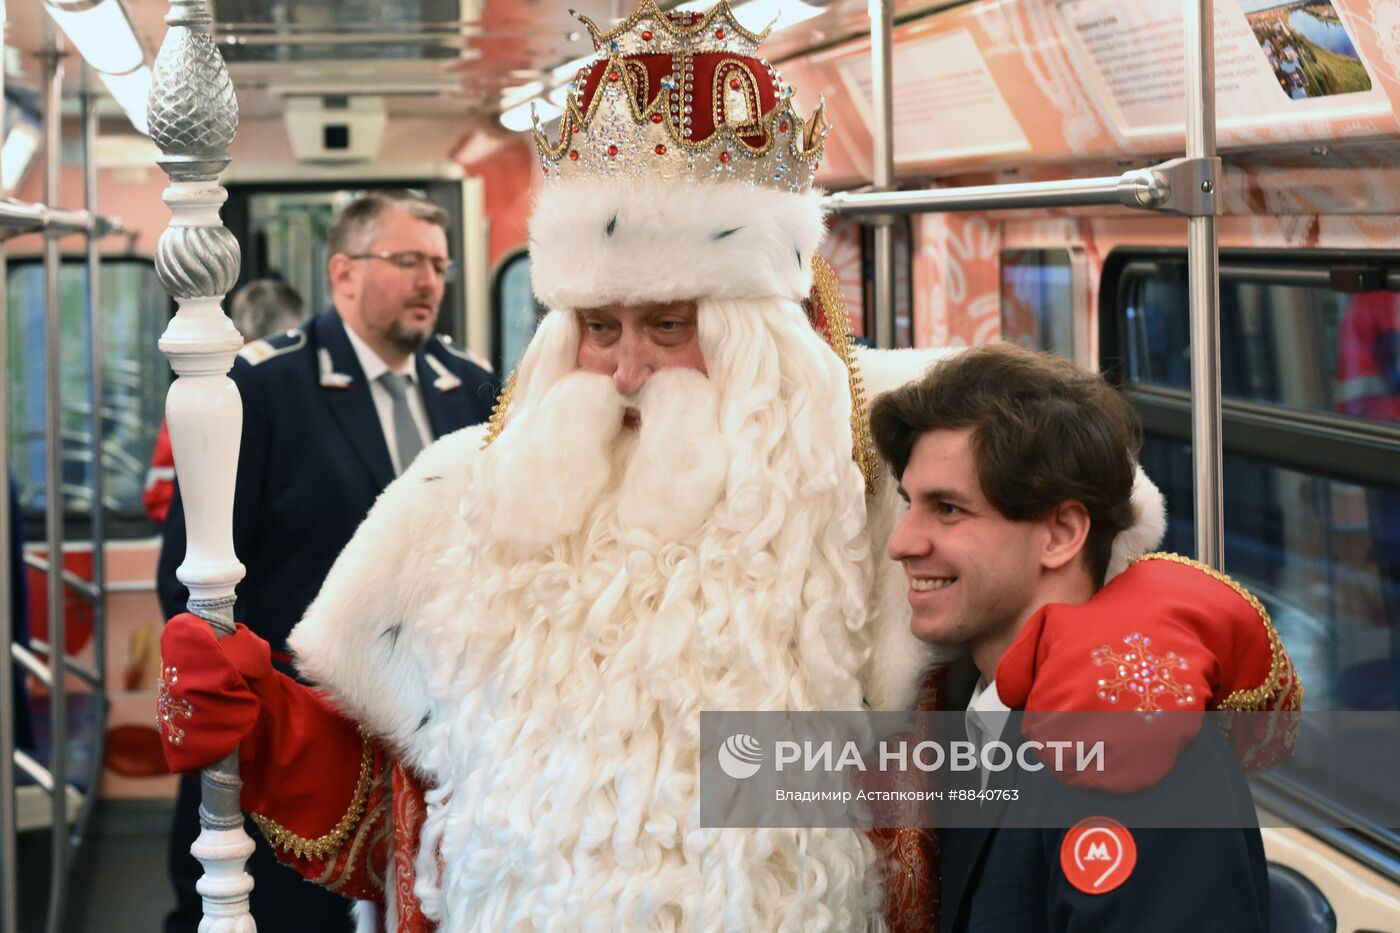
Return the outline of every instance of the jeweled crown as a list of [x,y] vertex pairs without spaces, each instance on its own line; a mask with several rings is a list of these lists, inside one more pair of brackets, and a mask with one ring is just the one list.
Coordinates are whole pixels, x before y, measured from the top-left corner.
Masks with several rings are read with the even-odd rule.
[[652,0],[643,0],[636,13],[606,32],[585,16],[574,14],[588,29],[599,57],[581,69],[569,84],[557,143],[551,143],[536,121],[534,136],[547,183],[577,177],[691,178],[696,180],[743,181],[791,193],[809,189],[822,154],[827,127],[822,103],[806,121],[796,113],[792,88],[786,85],[771,65],[755,53],[772,28],[754,34],[740,25],[726,0],[706,12],[662,12]]

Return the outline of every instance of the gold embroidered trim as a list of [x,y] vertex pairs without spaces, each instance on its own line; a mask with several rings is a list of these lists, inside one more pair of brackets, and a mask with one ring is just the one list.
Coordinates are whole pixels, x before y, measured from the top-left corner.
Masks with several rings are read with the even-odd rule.
[[363,815],[371,785],[373,758],[373,743],[368,733],[361,729],[362,752],[358,777],[349,807],[334,827],[324,835],[311,839],[296,834],[279,823],[257,813],[250,814],[261,832],[274,848],[290,852],[299,858],[326,859],[335,853],[344,843]]
[[493,408],[489,421],[489,426],[480,449],[485,450],[500,434],[503,429],[506,415],[512,400],[517,381],[518,369],[512,371]]
[[[1175,553],[1155,552],[1144,555],[1133,562],[1149,560],[1164,560],[1191,567],[1231,587],[1255,610],[1264,626],[1270,646],[1271,656],[1269,672],[1264,682],[1258,687],[1233,691],[1218,704],[1218,709],[1224,711],[1267,711],[1274,708],[1265,704],[1266,700],[1273,697],[1276,703],[1286,698],[1281,689],[1291,667],[1284,647],[1266,609],[1256,597],[1231,577],[1199,561]],[[1294,676],[1292,686],[1297,689],[1288,691],[1288,709],[1301,709],[1304,685]]]
[[870,434],[865,394],[858,362],[855,358],[853,340],[849,317],[842,299],[836,274],[823,257],[816,255],[812,260],[813,283],[824,313],[830,345],[847,367],[852,407],[850,415],[854,457],[865,479],[867,493],[873,493],[879,473],[878,460]]
[[[738,59],[724,59],[717,68],[717,78],[725,66],[740,68],[746,80],[745,93],[751,97],[751,121],[741,126],[733,126],[721,121],[719,99],[712,102],[714,127],[710,136],[698,139],[685,135],[683,116],[674,116],[670,113],[666,88],[661,86],[654,95],[644,83],[649,79],[645,69],[628,62],[621,55],[615,54],[593,66],[604,69],[586,109],[580,105],[581,89],[569,93],[561,120],[559,141],[553,145],[537,127],[533,132],[539,153],[564,168],[559,159],[573,146],[572,135],[587,132],[603,102],[609,83],[607,74],[616,70],[631,121],[642,139],[648,133],[651,115],[658,112],[672,144],[690,152],[723,151],[726,146],[736,147],[754,156],[767,156],[782,133],[777,128],[783,121],[790,122],[789,150],[794,158],[804,163],[818,161],[823,148],[826,125],[822,100],[807,121],[802,120],[793,106],[791,96],[780,96],[770,112],[761,114],[756,82],[750,69]],[[679,76],[670,76],[682,87],[687,75],[683,65]],[[760,135],[763,141],[755,146],[743,137]],[[804,134],[804,127],[815,127]]]
[[[735,58],[720,59],[713,72],[711,95],[712,122],[716,131],[722,127],[729,127],[739,138],[740,143],[753,150],[741,137],[763,130],[763,123],[757,81],[745,63]],[[725,88],[732,75],[740,81],[740,91],[745,99],[745,105],[748,111],[747,120],[736,122],[728,112]],[[762,148],[765,153],[771,147],[773,134],[770,133]],[[781,108],[775,106],[773,114]]]

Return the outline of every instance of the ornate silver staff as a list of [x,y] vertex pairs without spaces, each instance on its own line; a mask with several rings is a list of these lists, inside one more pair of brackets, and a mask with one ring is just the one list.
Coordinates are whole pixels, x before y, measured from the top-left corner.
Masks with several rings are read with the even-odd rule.
[[[208,622],[220,635],[232,633],[236,583],[245,575],[232,543],[232,510],[243,410],[239,393],[227,374],[243,341],[221,308],[221,300],[236,281],[240,257],[239,245],[218,216],[228,192],[217,182],[237,127],[237,106],[230,76],[210,33],[212,19],[204,0],[172,0],[166,22],[169,28],[156,60],[148,107],[149,133],[163,154],[158,163],[172,181],[162,197],[174,215],[157,249],[156,270],[162,284],[177,302],[179,309],[159,343],[177,376],[167,397],[166,416],[184,504],[188,546],[177,576],[190,591],[188,609]],[[236,753],[202,772],[201,833],[190,850],[206,870],[197,887],[203,899],[202,933],[253,933],[248,896],[254,884],[243,868],[255,845],[244,831]]]

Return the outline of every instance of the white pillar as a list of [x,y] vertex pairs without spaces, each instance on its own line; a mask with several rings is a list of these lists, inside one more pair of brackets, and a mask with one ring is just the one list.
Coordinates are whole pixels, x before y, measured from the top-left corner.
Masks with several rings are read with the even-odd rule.
[[[207,620],[220,634],[232,633],[235,586],[245,573],[232,548],[232,506],[240,441],[242,408],[239,393],[227,374],[243,341],[219,305],[237,278],[240,255],[237,242],[218,216],[228,192],[217,182],[237,127],[237,106],[230,76],[210,34],[211,16],[204,0],[172,0],[167,33],[155,63],[148,115],[150,134],[163,153],[159,163],[172,181],[163,198],[174,216],[159,242],[155,266],[161,282],[179,306],[159,345],[177,375],[167,398],[166,416],[184,505],[188,546],[177,576],[190,589],[189,610]],[[198,885],[205,907],[199,933],[252,933],[255,928],[247,900],[253,881],[243,868],[254,844],[243,831],[236,753],[202,772],[201,833],[191,850],[206,870]]]

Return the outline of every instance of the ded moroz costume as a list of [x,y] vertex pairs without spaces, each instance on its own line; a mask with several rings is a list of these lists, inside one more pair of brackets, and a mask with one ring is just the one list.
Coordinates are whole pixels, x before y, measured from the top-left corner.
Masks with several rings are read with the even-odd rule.
[[[176,768],[198,767],[240,743],[244,801],[287,860],[309,878],[375,904],[388,930],[609,929],[863,929],[883,912],[897,928],[929,928],[934,890],[926,835],[871,836],[854,829],[722,830],[699,825],[699,711],[908,709],[934,653],[911,636],[902,570],[881,557],[898,512],[894,482],[879,470],[866,433],[866,397],[917,376],[939,353],[859,354],[816,252],[824,234],[819,194],[810,187],[826,134],[821,108],[804,120],[791,93],[724,2],[707,13],[661,12],[648,0],[610,31],[584,18],[599,56],[574,77],[557,141],[535,132],[545,182],[530,225],[533,289],[549,309],[487,428],[453,433],[426,450],[377,502],[288,641],[314,691],[272,672],[266,646],[244,629],[219,643],[191,616],[172,621],[162,642],[172,674],[163,695],[167,754]],[[656,371],[636,398],[620,398],[610,378],[579,370],[580,308],[693,300],[705,370]],[[1139,473],[1137,523],[1116,542],[1117,567],[1156,544],[1163,526],[1160,496]],[[639,429],[621,426],[627,405],[640,410]]]

